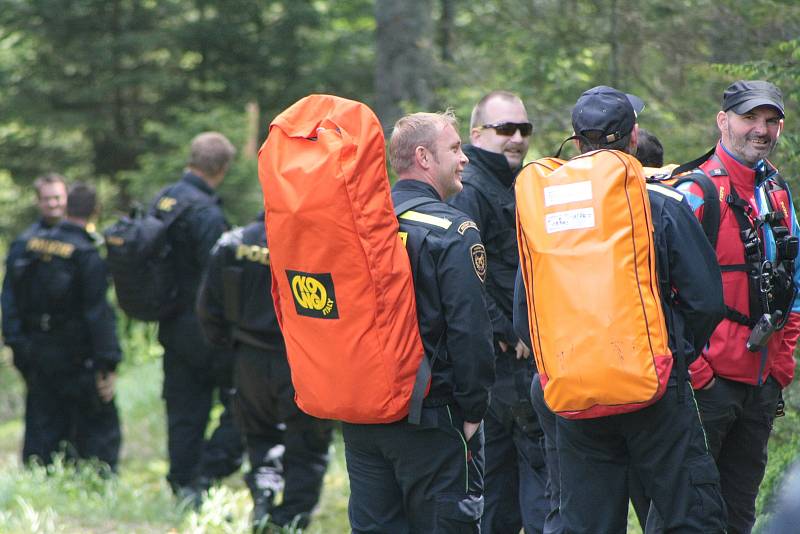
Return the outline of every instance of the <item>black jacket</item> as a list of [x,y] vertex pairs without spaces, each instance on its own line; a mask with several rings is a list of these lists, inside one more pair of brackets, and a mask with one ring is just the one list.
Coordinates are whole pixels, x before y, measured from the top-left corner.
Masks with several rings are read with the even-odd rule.
[[504,155],[487,151],[471,145],[465,145],[463,150],[470,160],[463,173],[463,190],[449,200],[450,204],[469,216],[478,224],[482,241],[486,248],[489,267],[486,282],[487,300],[494,333],[497,339],[504,341],[513,347],[518,339],[512,325],[514,281],[519,262],[516,236],[514,179],[519,169],[511,169]]
[[197,292],[202,274],[208,262],[210,251],[222,233],[229,228],[221,207],[221,201],[212,188],[208,186],[204,180],[190,172],[186,172],[180,181],[165,188],[157,195],[151,209],[157,212],[159,208],[159,201],[165,197],[173,198],[179,203],[188,204],[188,208],[168,230],[168,240],[173,250],[172,255],[179,285],[178,290],[179,314],[194,314]]
[[[672,296],[662,295],[662,303],[669,333],[669,345],[674,355],[681,341],[689,364],[701,351],[724,314],[721,276],[715,253],[688,204],[680,193],[674,189],[663,185],[648,184],[648,192],[654,229],[656,259],[662,287],[671,287]],[[515,286],[514,301],[514,325],[520,337],[526,344],[530,342],[527,301],[522,276],[518,273]],[[682,340],[675,339],[679,330],[683,332]]]
[[461,212],[441,201],[434,188],[427,184],[414,180],[399,180],[393,188],[392,196],[395,207],[408,200],[424,197],[437,201],[419,207],[399,217],[401,235],[406,236],[406,247],[411,261],[420,331],[426,354],[430,359],[436,353],[431,389],[425,403],[453,401],[466,421],[477,422],[483,418],[489,402],[489,390],[494,381],[494,353],[492,345],[491,325],[486,308],[484,281],[486,274],[485,253],[475,223]]
[[0,301],[2,308],[2,332],[5,344],[13,349],[28,342],[25,336],[14,290],[13,278],[14,266],[23,256],[28,239],[38,231],[49,229],[53,225],[47,224],[42,218],[31,225],[16,238],[11,244],[6,258],[5,273]]
[[108,271],[96,248],[94,240],[83,228],[68,221],[63,221],[51,228],[41,226],[16,247],[10,273],[21,332],[33,359],[30,363],[46,371],[57,372],[90,362],[98,369],[113,370],[122,357],[116,334],[116,321],[114,313],[106,298],[108,287]]
[[207,338],[215,345],[228,346],[236,341],[266,350],[285,352],[285,348],[278,324],[270,291],[271,277],[268,252],[263,213],[245,227],[224,233],[212,250],[207,270],[202,280],[198,294],[197,313]]

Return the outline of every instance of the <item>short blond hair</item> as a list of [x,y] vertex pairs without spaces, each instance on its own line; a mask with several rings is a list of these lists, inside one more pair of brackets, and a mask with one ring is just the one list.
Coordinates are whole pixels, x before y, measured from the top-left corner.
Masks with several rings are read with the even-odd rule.
[[472,111],[470,123],[470,129],[482,127],[485,122],[484,116],[486,107],[489,102],[495,98],[509,102],[518,103],[525,107],[520,97],[508,91],[502,90],[495,90],[485,95],[475,106]]
[[420,112],[404,116],[395,123],[390,139],[389,148],[390,163],[395,172],[399,174],[406,172],[414,165],[416,147],[422,146],[434,153],[436,140],[443,129],[450,125],[457,131],[458,127],[457,119],[452,109],[439,113]]

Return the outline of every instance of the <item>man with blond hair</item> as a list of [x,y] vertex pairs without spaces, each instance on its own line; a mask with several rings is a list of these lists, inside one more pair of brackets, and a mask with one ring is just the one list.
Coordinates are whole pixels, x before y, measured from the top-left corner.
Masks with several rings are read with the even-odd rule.
[[67,203],[67,185],[64,177],[56,173],[47,173],[36,178],[34,182],[39,219],[31,225],[11,243],[6,261],[5,275],[2,290],[2,330],[4,343],[13,351],[13,362],[24,378],[31,364],[30,339],[24,334],[23,323],[12,281],[15,265],[22,257],[28,240],[39,231],[51,228],[64,217]]
[[425,354],[432,366],[431,388],[423,404],[420,423],[414,425],[405,420],[389,424],[342,424],[350,486],[349,517],[353,533],[420,532],[478,532],[483,506],[483,433],[480,425],[488,406],[489,390],[494,379],[494,355],[491,344],[491,325],[486,307],[484,284],[486,273],[485,253],[475,222],[443,201],[462,189],[461,174],[468,161],[462,150],[453,114],[414,113],[400,119],[395,125],[389,148],[391,165],[399,177],[391,195],[396,206],[422,198],[426,202],[399,215],[400,231],[404,234],[414,276],[417,311]]

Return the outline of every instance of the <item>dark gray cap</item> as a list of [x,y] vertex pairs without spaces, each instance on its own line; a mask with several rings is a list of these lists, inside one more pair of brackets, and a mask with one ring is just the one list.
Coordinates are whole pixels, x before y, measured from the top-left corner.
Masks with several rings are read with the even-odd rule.
[[644,102],[636,96],[623,93],[609,86],[598,86],[584,92],[575,104],[572,113],[572,122],[575,133],[582,136],[589,131],[600,131],[606,144],[613,143],[631,132],[636,122],[636,116],[644,109]]
[[735,82],[726,89],[723,96],[722,107],[723,111],[732,111],[738,114],[744,114],[759,106],[767,105],[776,108],[780,113],[783,118],[784,114],[784,106],[782,94],[778,88],[770,82],[759,80],[741,80]]

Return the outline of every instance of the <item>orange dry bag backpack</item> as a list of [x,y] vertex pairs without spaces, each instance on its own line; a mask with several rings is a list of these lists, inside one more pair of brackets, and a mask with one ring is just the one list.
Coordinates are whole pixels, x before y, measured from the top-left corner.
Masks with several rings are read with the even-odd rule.
[[599,150],[576,157],[566,162],[553,158],[534,161],[522,170],[516,181],[518,246],[527,299],[532,343],[547,406],[556,414],[571,419],[591,418],[635,411],[655,402],[663,395],[673,363],[660,297],[650,206],[641,164],[632,156],[618,151]]
[[408,255],[398,235],[399,226],[393,208],[385,160],[385,143],[379,120],[365,104],[329,95],[313,95],[303,98],[276,117],[270,126],[268,137],[259,152],[259,177],[264,195],[265,217],[271,257],[272,295],[285,342],[298,406],[309,415],[355,423],[381,423],[397,421],[408,415],[413,391],[415,408],[420,405],[429,384],[429,369],[419,334],[412,277]]

